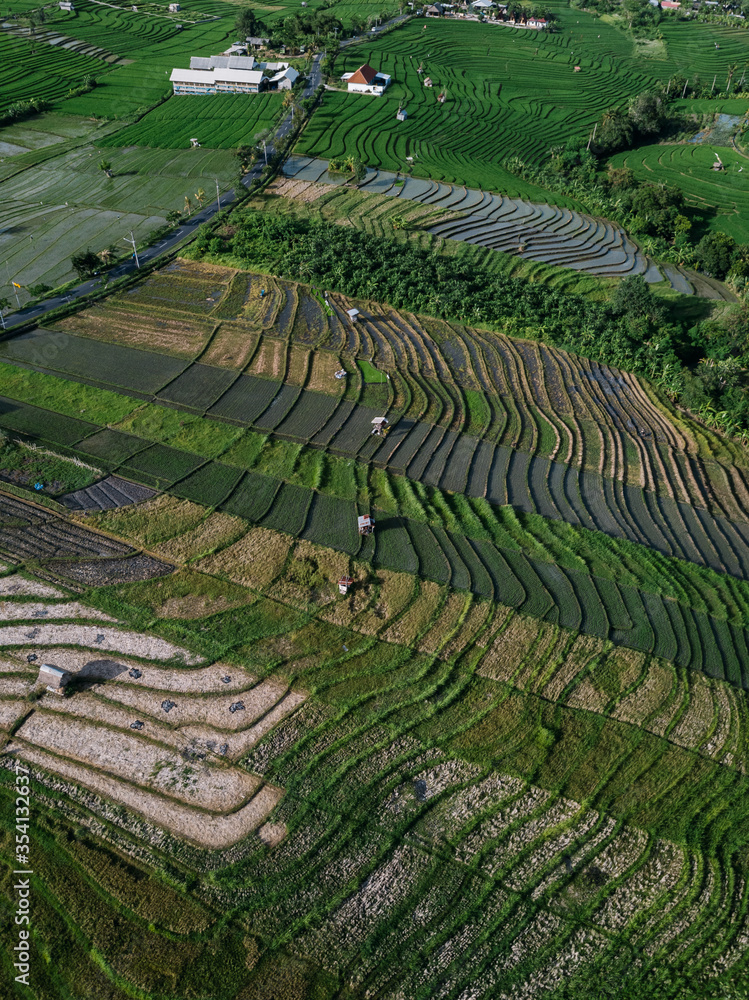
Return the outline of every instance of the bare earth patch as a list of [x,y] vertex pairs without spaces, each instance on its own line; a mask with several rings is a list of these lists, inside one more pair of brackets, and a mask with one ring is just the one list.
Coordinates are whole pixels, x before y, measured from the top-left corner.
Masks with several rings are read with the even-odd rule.
[[0,578],[0,597],[11,596],[32,596],[42,598],[61,598],[65,596],[63,592],[49,585],[37,580],[28,580],[18,574],[13,574],[7,577]]
[[202,847],[215,850],[227,848],[259,828],[284,795],[281,789],[265,784],[245,806],[227,816],[216,816],[173,801],[166,810],[163,796],[146,791],[73,762],[65,761],[34,747],[14,744],[10,749],[23,759],[52,773],[59,775],[127,807],[143,816],[146,820]]
[[154,742],[135,732],[131,735],[110,730],[81,719],[74,719],[41,710],[33,713],[18,730],[16,737],[37,747],[179,800],[215,812],[225,812],[238,808],[253,796],[261,783],[260,779],[246,772],[213,765],[205,761],[187,759],[170,747]]
[[0,627],[0,647],[25,645],[33,639],[35,646],[70,645],[83,646],[95,649],[121,652],[144,659],[165,660],[174,658],[181,659],[188,665],[197,665],[202,661],[201,657],[159,638],[125,629],[120,630],[105,626],[98,627],[85,625],[55,624]]
[[65,602],[44,604],[36,602],[23,602],[5,601],[0,603],[0,621],[6,621],[49,618],[68,619],[79,619],[100,621],[115,622],[115,619],[98,610],[88,607],[77,602]]

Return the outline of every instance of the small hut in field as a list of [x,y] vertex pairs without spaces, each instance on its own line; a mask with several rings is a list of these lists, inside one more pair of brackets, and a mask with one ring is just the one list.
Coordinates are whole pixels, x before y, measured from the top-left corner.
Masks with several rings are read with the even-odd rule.
[[46,690],[64,697],[65,692],[65,688],[71,678],[70,673],[54,665],[43,663],[40,668],[37,684],[45,684]]
[[358,534],[364,536],[369,535],[374,533],[375,519],[369,515],[363,515],[358,517]]

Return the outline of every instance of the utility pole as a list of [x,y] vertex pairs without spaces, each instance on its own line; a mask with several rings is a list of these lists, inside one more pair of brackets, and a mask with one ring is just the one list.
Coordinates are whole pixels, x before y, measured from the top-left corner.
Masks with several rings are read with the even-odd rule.
[[713,92],[717,78],[717,72],[714,77],[713,86],[712,84],[711,91],[711,96]]
[[687,87],[689,82],[688,79],[685,82],[684,89],[683,87],[682,99],[684,99],[686,92]]
[[596,121],[593,132],[589,139],[587,146],[587,150],[589,151],[591,143],[595,138],[598,123]]
[[133,231],[130,231],[130,237],[129,239],[126,237],[122,240],[131,244],[132,245],[136,262],[136,267],[139,269],[140,266],[138,257],[137,250],[136,242],[134,238]]
[[217,197],[217,202],[219,210],[221,208],[220,197],[220,193],[219,184],[217,178],[215,178]]

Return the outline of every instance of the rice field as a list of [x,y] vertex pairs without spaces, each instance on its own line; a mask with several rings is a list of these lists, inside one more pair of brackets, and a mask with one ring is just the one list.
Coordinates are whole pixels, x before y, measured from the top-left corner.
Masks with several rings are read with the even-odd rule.
[[[0,342],[0,430],[102,473],[57,501],[0,481],[0,854],[6,873],[33,862],[31,982],[12,996],[230,1000],[537,1000],[574,989],[673,1000],[742,995],[747,977],[747,692],[749,688],[749,485],[745,452],[673,407],[644,380],[549,347],[533,329],[487,331],[470,312],[454,324],[261,274],[180,260],[136,286],[60,323]],[[485,152],[446,159],[447,138],[431,146],[418,130],[430,108],[415,99],[406,124],[433,158],[426,169],[488,171],[501,185],[501,142],[521,148],[532,120],[549,143],[601,113],[594,80],[611,79],[618,94],[666,71],[659,60],[634,61],[629,40],[602,21],[564,7],[562,35],[531,39],[504,28],[426,22],[426,35],[481,28],[482,40],[460,54],[480,69],[482,94],[468,93],[455,46],[415,38],[406,57],[434,53],[467,130],[484,120]],[[155,219],[212,175],[229,150],[181,150],[171,100],[118,132],[97,132],[116,166],[113,188],[100,188],[87,132],[59,113],[14,127],[7,162],[40,156],[38,167],[3,177],[58,205],[93,194],[121,224],[139,196]],[[202,38],[208,52],[225,34],[237,8],[220,0],[197,0],[184,18],[220,17],[173,34],[174,19],[81,2],[80,31],[89,44],[137,60],[107,73],[147,107],[177,46]],[[402,201],[296,186],[298,205],[389,236]],[[603,280],[499,254],[490,266],[603,297]],[[531,57],[544,70],[570,69],[570,83],[546,118],[518,67]],[[668,58],[708,68],[734,55],[730,31],[713,58],[666,24]],[[41,663],[57,664],[72,675],[64,698],[39,683]],[[29,796],[29,850],[15,840],[18,798]],[[10,914],[18,900],[10,877],[0,880],[0,906]],[[359,536],[355,519],[367,512],[377,521],[374,535]],[[371,46],[397,61],[396,32]],[[401,156],[377,118],[383,155]],[[0,941],[12,953],[16,927],[4,921]],[[298,9],[296,3],[259,11],[270,20]],[[385,436],[372,436],[372,419],[387,415]],[[571,77],[584,44],[584,72]],[[227,113],[225,135],[241,122]],[[61,227],[48,250],[66,242]]]
[[173,97],[150,112],[136,123],[120,130],[100,142],[103,147],[124,147],[134,145],[142,147],[180,149],[190,149],[190,138],[197,137],[202,146],[214,149],[233,149],[244,144],[251,144],[256,133],[272,127],[281,112],[281,94],[263,94],[249,97],[245,95],[217,94],[204,99]]
[[[76,603],[27,574],[7,569],[11,599],[2,598],[0,717],[7,754],[28,769],[36,825],[35,876],[45,890],[34,910],[39,940],[51,948],[66,946],[55,976],[84,996],[106,989],[111,976],[156,997],[165,974],[182,995],[194,990],[195,961],[221,968],[222,997],[280,987],[292,976],[330,1000],[341,977],[351,995],[443,995],[457,988],[489,1000],[498,987],[512,997],[544,996],[575,970],[603,963],[625,977],[634,953],[647,971],[662,965],[705,990],[742,982],[746,925],[741,850],[745,836],[745,716],[742,691],[660,659],[525,616],[500,604],[399,573],[369,574],[355,561],[337,565],[326,548],[297,542],[291,552],[278,534],[268,531],[241,556],[244,566],[269,569],[235,586],[261,586],[265,594],[241,615],[223,612],[236,626],[219,660],[209,651],[212,615],[195,617],[185,608],[180,624],[183,647],[204,650],[189,666],[159,660],[154,640],[174,624],[157,617],[152,636],[119,630],[120,641],[105,660],[84,633],[104,608],[132,621],[180,576],[89,590]],[[193,507],[190,521],[161,500],[148,501],[140,520],[170,533],[179,565],[194,551],[195,517],[214,517]],[[44,608],[80,632],[78,643],[62,645],[47,632],[11,643],[2,636]],[[34,692],[41,652],[75,678],[67,697]],[[331,584],[344,565],[356,583],[346,598],[318,583],[316,596],[300,584],[300,566],[316,567]],[[132,926],[160,961],[158,969],[118,947]],[[103,515],[107,528],[135,541],[136,508]],[[221,565],[204,559],[193,567],[193,592],[210,585]],[[73,946],[85,930],[107,961],[104,972]],[[727,808],[721,831],[710,830],[708,807],[717,787]],[[217,918],[238,903],[250,906],[241,928]],[[0,772],[0,802],[10,805],[15,775]],[[13,812],[5,808],[0,821],[9,830]],[[46,966],[31,959],[42,985]]]
[[122,237],[132,229],[136,240],[143,240],[154,229],[163,225],[168,211],[183,208],[185,196],[197,207],[196,190],[214,191],[216,178],[224,191],[229,186],[236,171],[232,156],[228,151],[204,149],[184,150],[179,149],[107,148],[114,175],[108,179],[98,165],[102,152],[83,144],[41,164],[20,171],[0,181],[3,203],[0,213],[0,243],[8,269],[2,279],[8,295],[7,274],[23,286],[19,295],[29,301],[28,287],[42,283],[54,288],[76,277],[70,263],[71,255],[90,247],[97,251],[122,244]]
[[[743,169],[747,162],[746,158],[731,148],[713,147],[708,143],[701,144],[663,145],[646,146],[626,153],[616,154],[612,159],[613,165],[630,167],[639,179],[654,180],[677,187],[684,191],[689,206],[702,215],[705,227],[727,233],[740,242],[749,241],[749,227],[746,222],[749,205],[749,172]],[[721,173],[712,170],[716,155],[720,156],[725,168]]]
[[[410,23],[379,40],[345,54],[336,62],[336,75],[356,68],[365,59],[394,78],[384,97],[366,102],[361,96],[329,92],[296,148],[299,153],[325,159],[354,152],[371,166],[406,171],[406,156],[413,157],[414,175],[534,199],[521,182],[501,168],[502,161],[514,157],[537,164],[548,158],[550,149],[587,133],[603,110],[648,87],[652,77],[632,57],[631,45],[623,34],[577,10],[581,34],[569,24],[570,14],[565,15],[567,30],[558,35],[472,23],[436,20]],[[398,123],[394,114],[399,106],[407,108],[408,120]],[[447,95],[443,105],[436,100],[441,92]],[[423,86],[426,77],[433,81],[433,88]],[[574,73],[574,65],[582,65],[581,73]],[[464,72],[468,62],[471,67],[470,77]]]

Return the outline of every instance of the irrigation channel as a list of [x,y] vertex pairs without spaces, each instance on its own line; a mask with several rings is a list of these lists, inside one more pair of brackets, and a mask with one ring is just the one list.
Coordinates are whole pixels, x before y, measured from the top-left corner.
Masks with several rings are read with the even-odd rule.
[[[424,179],[402,176],[392,172],[368,168],[366,177],[359,186],[361,191],[407,199],[451,213],[451,217],[432,226],[427,232],[449,239],[468,242],[543,263],[569,268],[600,277],[623,277],[640,274],[650,283],[661,282],[664,276],[616,224],[570,210]],[[326,160],[291,156],[283,168],[284,175],[302,181],[339,185],[345,183],[345,176],[329,174]],[[692,289],[680,273],[668,269],[666,273],[672,288],[691,295]]]

